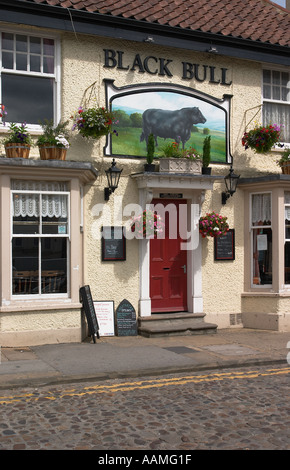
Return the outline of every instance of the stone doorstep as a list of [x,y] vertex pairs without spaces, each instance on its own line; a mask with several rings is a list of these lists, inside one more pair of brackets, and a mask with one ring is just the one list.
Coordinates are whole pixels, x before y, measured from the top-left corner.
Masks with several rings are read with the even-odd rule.
[[217,325],[209,323],[202,322],[194,324],[183,322],[183,323],[174,324],[168,325],[169,324],[150,325],[142,326],[138,328],[138,332],[141,336],[150,337],[154,337],[186,335],[211,334],[216,333],[217,329]]
[[160,325],[160,324],[164,325],[169,324],[167,325],[172,325],[172,323],[177,324],[182,324],[185,322],[189,324],[193,324],[202,322],[205,316],[205,313],[200,313],[196,314],[196,313],[179,312],[177,313],[171,313],[167,314],[165,313],[157,314],[153,314],[147,317],[138,317],[139,326],[141,327],[150,325],[150,327],[156,325]]

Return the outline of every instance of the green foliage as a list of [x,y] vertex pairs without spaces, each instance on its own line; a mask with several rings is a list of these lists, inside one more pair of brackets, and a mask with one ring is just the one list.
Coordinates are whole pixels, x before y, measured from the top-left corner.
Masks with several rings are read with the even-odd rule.
[[32,144],[32,140],[31,137],[26,128],[26,124],[24,123],[20,125],[19,125],[12,123],[10,125],[10,130],[7,137],[3,140],[3,144],[12,143],[21,143],[25,144],[30,145]]
[[208,167],[211,159],[211,136],[207,136],[204,140],[203,147],[203,165],[204,167]]
[[180,158],[182,157],[182,153],[180,149],[179,148],[179,143],[174,141],[175,142],[170,142],[163,146],[162,149],[162,155],[160,155],[160,158]]
[[60,147],[64,147],[68,148],[69,130],[68,132],[67,128],[69,121],[61,122],[55,127],[52,120],[45,120],[41,125],[43,130],[43,134],[39,137],[36,143],[39,146],[44,145],[48,145]]
[[131,122],[130,117],[125,111],[118,109],[116,110],[114,110],[115,124],[116,126],[121,127],[129,127],[131,126]]
[[281,157],[277,162],[280,167],[281,167],[286,163],[290,162],[290,148],[287,149],[283,152]]
[[150,164],[152,163],[154,158],[155,144],[154,136],[152,133],[148,136],[147,153],[147,163]]
[[140,113],[133,113],[130,115],[130,119],[132,127],[141,128],[142,128],[142,114]]
[[[118,127],[119,136],[112,135],[112,149],[114,154],[121,155],[130,155],[138,157],[142,156],[146,158],[147,152],[145,141],[140,141],[141,128],[123,127]],[[211,130],[211,161],[222,163],[226,161],[226,153],[225,136],[223,132]],[[187,147],[194,147],[198,155],[202,156],[204,136],[201,132],[197,133],[192,133],[192,136],[186,144]],[[165,142],[170,142],[169,138],[164,142],[164,138],[157,137],[157,141],[158,145],[155,144],[155,158],[160,158],[163,153],[162,150]]]
[[208,128],[204,128],[203,131],[204,136],[205,135],[209,135],[210,133],[210,129]]

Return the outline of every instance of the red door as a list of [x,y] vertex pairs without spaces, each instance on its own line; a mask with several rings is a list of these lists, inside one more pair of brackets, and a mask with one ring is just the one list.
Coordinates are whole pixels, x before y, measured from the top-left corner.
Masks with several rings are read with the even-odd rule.
[[[186,204],[185,200],[181,201],[171,200],[153,200],[152,204],[165,204],[163,205],[174,204],[176,207],[176,218],[169,218],[168,212],[165,212],[165,237],[161,239],[155,238],[150,240],[150,286],[151,308],[152,312],[168,312],[187,311],[187,250],[181,250],[181,244],[182,240],[179,235],[179,229],[178,225],[179,217],[179,204]],[[177,236],[169,230],[169,220],[171,224],[177,224],[176,230]]]

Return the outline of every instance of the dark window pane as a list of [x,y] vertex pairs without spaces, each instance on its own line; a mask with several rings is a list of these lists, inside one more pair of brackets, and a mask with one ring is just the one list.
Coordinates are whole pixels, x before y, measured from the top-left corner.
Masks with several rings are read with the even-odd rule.
[[280,83],[280,72],[276,71],[273,71],[273,84],[278,85],[280,85],[281,81]]
[[35,234],[39,233],[39,219],[35,217],[29,217],[27,216],[23,217],[19,216],[21,217],[13,217],[13,233],[16,234]]
[[30,37],[30,52],[33,53],[37,54],[41,54],[41,39],[36,37]]
[[54,73],[54,58],[52,57],[44,57],[43,60],[43,73],[47,73],[52,74]]
[[280,100],[280,87],[278,87],[274,86],[273,89],[273,99],[276,100]]
[[9,33],[2,33],[2,49],[11,50],[13,50],[13,42],[14,44],[13,38],[13,34]]
[[43,217],[42,220],[42,233],[45,234],[67,234],[67,219],[60,218],[54,217]]
[[51,120],[53,119],[53,96],[54,80],[46,78],[13,75],[7,74],[2,74],[2,101],[5,105],[9,116],[9,122],[26,122],[30,124],[38,124],[46,119]]
[[289,89],[289,74],[285,72],[282,72],[281,77],[282,75],[282,85],[287,87],[287,85]]
[[38,256],[39,252],[38,245],[38,238],[14,238],[12,241],[12,265],[13,273],[12,271],[13,287],[13,295],[24,295],[39,294],[38,283],[39,283],[38,278],[39,274],[38,267]]
[[287,88],[283,87],[282,90],[282,101],[290,101],[290,90]]
[[271,99],[271,86],[269,85],[264,85],[263,88],[263,96],[266,100],[267,97],[267,99]]
[[67,238],[51,238],[45,238],[41,239],[41,277],[42,281],[41,292],[46,294],[53,293],[67,293]]
[[263,70],[263,77],[264,83],[271,83],[271,71],[267,70]]
[[40,72],[41,70],[41,63],[40,56],[34,55],[30,55],[30,70],[34,72]]
[[11,52],[3,52],[2,55],[2,67],[8,69],[13,69],[13,53]]
[[16,51],[27,52],[27,37],[22,35],[16,35]]
[[55,56],[54,55],[54,40],[50,39],[43,39],[43,50],[45,55]]
[[27,55],[25,54],[16,54],[16,69],[19,70],[27,70]]

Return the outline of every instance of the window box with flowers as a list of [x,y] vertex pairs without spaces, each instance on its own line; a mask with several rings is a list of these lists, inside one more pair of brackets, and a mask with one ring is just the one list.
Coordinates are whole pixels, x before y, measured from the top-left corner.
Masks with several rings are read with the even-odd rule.
[[164,229],[164,224],[160,215],[150,210],[144,210],[141,214],[133,218],[131,222],[131,231],[136,234],[136,238],[141,239],[145,238],[148,239],[153,238],[159,234],[162,234]]
[[229,231],[229,226],[227,222],[227,217],[224,217],[214,212],[208,213],[199,219],[199,231],[203,238],[207,237],[213,237],[213,238],[222,236]]
[[262,126],[257,126],[253,129],[247,132],[245,132],[242,138],[242,144],[246,149],[251,148],[257,153],[265,153],[269,152],[274,145],[279,142],[281,129],[277,124],[272,125]]
[[78,109],[71,117],[73,121],[73,125],[72,130],[77,130],[83,138],[87,138],[98,139],[111,133],[118,133],[114,130],[112,130],[112,126],[114,122],[114,115],[104,107],[97,107],[85,108],[81,106]]
[[37,139],[37,145],[39,149],[40,157],[43,160],[55,159],[62,160],[66,159],[67,150],[69,147],[69,140],[68,142],[69,135],[67,129],[68,121],[61,123],[54,127],[52,121],[46,121],[42,124],[43,134]]
[[26,128],[26,122],[19,125],[12,123],[10,125],[10,130],[7,137],[3,139],[3,143],[5,148],[6,156],[9,158],[28,158],[29,156],[30,150],[32,143],[31,137]]
[[160,172],[179,173],[186,173],[201,174],[202,165],[202,161],[200,157],[197,153],[195,149],[191,147],[188,149],[179,150],[179,142],[171,142],[165,146],[162,150],[163,153],[159,156],[160,160],[160,164],[159,169]]

